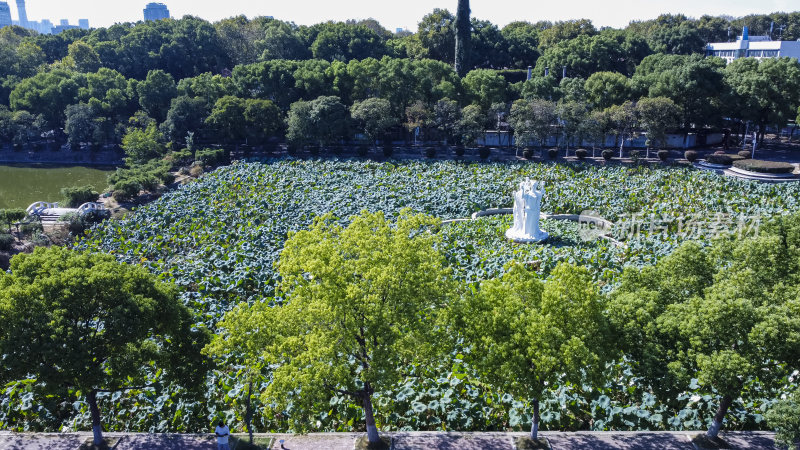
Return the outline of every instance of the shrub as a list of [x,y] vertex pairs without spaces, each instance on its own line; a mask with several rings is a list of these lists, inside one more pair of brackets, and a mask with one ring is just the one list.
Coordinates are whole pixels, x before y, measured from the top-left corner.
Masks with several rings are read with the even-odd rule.
[[724,154],[715,153],[706,157],[706,162],[714,164],[722,165],[726,165],[728,166],[732,164],[733,160],[730,155]]
[[667,150],[660,150],[657,152],[658,158],[662,161],[667,161],[670,155],[670,152]]
[[196,151],[195,156],[195,160],[200,161],[204,165],[214,166],[220,164],[224,161],[225,155],[224,149],[216,149],[208,148],[206,149],[200,149]]
[[6,226],[10,232],[12,224],[18,223],[24,219],[28,213],[23,209],[0,209],[0,224]]
[[0,250],[5,251],[11,250],[13,244],[15,240],[13,236],[9,234],[0,234]]
[[783,162],[767,161],[752,159],[742,159],[733,163],[734,166],[740,169],[753,172],[775,174],[785,174],[792,173],[796,168],[791,164]]
[[523,158],[528,159],[532,159],[534,154],[532,149],[528,148],[525,148],[523,151]]
[[795,388],[795,391],[786,398],[779,401],[771,407],[766,416],[767,422],[770,426],[776,430],[776,440],[779,445],[790,448],[800,441],[800,388]]
[[491,150],[489,147],[481,147],[479,151],[479,155],[481,159],[486,160],[490,156]]
[[640,151],[634,149],[630,151],[630,158],[633,163],[633,164],[638,165],[639,163],[640,155]]
[[729,156],[731,158],[732,162],[734,162],[747,159],[737,154],[736,155],[730,154],[731,155],[726,155]]
[[751,157],[751,153],[752,152],[743,150],[744,151],[740,151],[736,154],[741,157],[743,158],[741,159],[750,159]]
[[362,146],[358,146],[357,151],[357,155],[360,157],[366,157],[368,153],[368,147],[364,145],[360,145]]
[[577,149],[575,152],[575,156],[579,159],[585,159],[587,156],[588,158],[588,151],[585,149]]
[[133,179],[125,179],[114,184],[113,197],[117,202],[122,202],[129,201],[138,196],[142,187],[140,182]]
[[88,202],[92,202],[96,201],[99,194],[95,191],[93,186],[88,185],[78,187],[78,186],[62,188],[61,190],[61,194],[64,198],[65,206],[69,208],[74,208]]
[[457,157],[463,157],[465,153],[465,150],[463,146],[456,146],[454,150],[455,153]]
[[390,142],[386,142],[383,146],[383,153],[384,157],[390,158],[393,154],[393,147],[391,143]]
[[204,173],[204,169],[202,165],[193,165],[190,169],[190,176],[197,178],[198,177]]
[[603,159],[607,161],[612,159],[614,155],[614,151],[609,149],[605,149],[607,150],[603,150],[602,155]]
[[30,236],[36,233],[42,232],[43,228],[41,222],[35,221],[33,222],[27,222],[22,224],[20,228],[21,233],[26,236]]
[[715,151],[714,154],[717,155],[724,155],[727,153],[724,151],[718,150],[720,151]]
[[689,150],[684,153],[684,158],[690,162],[693,162],[697,160],[699,155],[696,151],[692,150]]
[[548,157],[553,160],[556,159],[557,159],[559,151],[557,150],[559,149],[552,148],[548,150]]
[[428,158],[435,158],[436,154],[436,149],[433,147],[427,147],[425,150],[425,156]]

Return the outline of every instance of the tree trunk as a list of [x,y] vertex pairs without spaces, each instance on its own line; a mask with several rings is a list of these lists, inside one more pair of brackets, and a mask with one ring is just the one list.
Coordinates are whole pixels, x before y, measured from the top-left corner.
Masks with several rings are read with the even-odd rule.
[[96,390],[91,390],[87,396],[87,401],[89,405],[92,422],[93,440],[94,445],[99,446],[103,443],[102,427],[99,409],[97,405],[96,394]]
[[248,394],[246,404],[246,411],[245,420],[249,437],[249,442],[252,446],[253,442],[252,417],[252,407],[251,403],[252,389],[253,383],[251,379],[248,385]]
[[365,415],[365,419],[367,431],[367,436],[369,444],[376,444],[380,443],[380,437],[375,423],[371,400],[371,391],[369,383],[365,383],[365,387],[362,398]]
[[531,427],[530,437],[533,441],[538,439],[538,430],[539,426],[540,416],[539,410],[540,404],[538,399],[535,399],[532,401],[533,405],[533,415]]
[[724,418],[727,412],[733,401],[732,397],[726,395],[722,397],[716,414],[712,423],[707,432],[707,436],[712,438],[716,438],[722,426]]
[[455,55],[454,68],[459,77],[464,77],[469,70],[469,56],[471,33],[470,11],[469,0],[459,0],[458,3],[456,20],[455,25],[455,32],[456,36],[455,43]]

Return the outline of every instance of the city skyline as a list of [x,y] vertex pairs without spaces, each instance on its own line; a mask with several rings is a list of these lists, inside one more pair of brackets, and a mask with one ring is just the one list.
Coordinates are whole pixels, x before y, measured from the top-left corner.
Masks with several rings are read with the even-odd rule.
[[[521,4],[512,0],[472,0],[471,5],[473,17],[488,20],[500,26],[513,21],[564,20],[583,18],[591,19],[596,26],[625,27],[631,20],[648,20],[665,13],[681,13],[691,17],[698,17],[704,14],[738,16],[784,11],[789,12],[800,8],[790,0],[763,0],[756,7],[752,1],[736,0],[712,0],[701,2],[686,0],[656,0],[645,2],[634,0],[608,0],[604,2],[590,2],[582,0],[567,0],[542,4],[527,3]],[[453,0],[443,1],[408,0],[404,2],[380,4],[365,0],[353,0],[343,3],[318,1],[267,3],[254,3],[247,0],[230,0],[224,3],[183,0],[161,0],[167,5],[173,17],[178,18],[188,14],[214,21],[243,14],[249,17],[269,16],[303,25],[309,25],[329,20],[340,21],[351,19],[375,18],[387,29],[406,28],[414,32],[421,18],[435,8],[447,8],[454,13],[457,2]],[[74,0],[67,3],[60,0],[28,0],[27,5],[27,18],[31,21],[50,19],[56,22],[67,17],[73,24],[80,18],[88,18],[93,26],[107,26],[120,22],[135,22],[143,20],[142,10],[149,1],[133,2],[103,2],[96,0]],[[9,1],[12,17],[20,18],[15,1]]]

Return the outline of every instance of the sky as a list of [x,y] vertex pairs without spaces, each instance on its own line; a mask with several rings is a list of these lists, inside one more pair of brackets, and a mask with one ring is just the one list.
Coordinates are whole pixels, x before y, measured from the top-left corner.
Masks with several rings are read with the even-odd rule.
[[[514,21],[563,20],[583,18],[591,19],[596,26],[624,27],[632,20],[644,20],[654,18],[663,13],[682,13],[691,17],[698,17],[704,14],[739,16],[774,12],[800,10],[800,1],[796,0],[557,0],[534,1],[529,0],[471,0],[472,17],[489,20],[500,26]],[[243,14],[249,17],[264,15],[305,25],[332,20],[375,18],[387,29],[406,28],[414,32],[420,19],[435,8],[446,8],[454,12],[458,0],[300,0],[278,1],[254,0],[159,0],[169,7],[171,15],[176,18],[189,14],[212,21]],[[91,26],[108,26],[116,22],[137,21],[143,18],[142,10],[149,0],[27,0],[26,4],[29,20],[49,19],[56,24],[62,19],[69,19],[70,24],[77,24],[78,18],[89,18]],[[13,19],[18,19],[16,0],[7,0],[11,7]]]

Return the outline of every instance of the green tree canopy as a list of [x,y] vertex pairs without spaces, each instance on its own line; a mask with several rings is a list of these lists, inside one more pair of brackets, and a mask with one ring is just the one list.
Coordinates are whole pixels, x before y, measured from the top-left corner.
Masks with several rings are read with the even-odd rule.
[[389,100],[377,98],[371,98],[360,102],[356,102],[352,108],[352,116],[361,126],[365,133],[373,143],[382,138],[389,129],[398,124],[397,116],[393,114]]
[[586,268],[562,264],[556,267],[547,281],[543,283],[534,272],[528,271],[523,265],[515,265],[500,279],[483,281],[476,293],[467,295],[451,309],[457,328],[465,338],[465,357],[483,378],[501,391],[531,402],[533,408],[531,438],[537,439],[539,420],[539,402],[548,390],[566,382],[577,383],[600,379],[608,361],[612,359],[609,344],[610,335],[603,313],[604,301]]
[[728,409],[747,384],[757,379],[763,389],[773,389],[785,382],[785,377],[800,367],[800,294],[798,287],[800,215],[777,219],[761,229],[757,238],[721,240],[710,249],[689,242],[651,268],[625,270],[621,285],[614,293],[608,310],[621,338],[621,345],[626,354],[636,362],[635,369],[666,402],[688,386],[691,378],[697,378],[701,384],[715,390],[720,398],[718,410],[707,434],[716,437]]
[[[146,385],[153,363],[176,376],[190,375],[196,368],[179,366],[188,361],[190,351],[197,352],[206,342],[204,333],[191,331],[191,314],[179,301],[175,287],[160,282],[143,268],[119,263],[110,255],[81,253],[59,247],[37,248],[33,254],[21,254],[12,259],[10,273],[0,273],[0,353],[6,355],[0,374],[3,381],[18,380],[33,376],[55,394],[63,394],[65,388],[75,389],[85,396],[90,406],[95,445],[102,443],[102,425],[96,398],[98,392],[123,390]],[[195,373],[202,379],[202,370]]]
[[221,333],[207,349],[208,353],[220,356],[232,353],[252,352],[251,360],[262,359],[264,364],[274,367],[272,381],[262,393],[265,402],[282,412],[291,401],[294,409],[290,419],[298,431],[309,429],[315,409],[322,405],[327,405],[333,395],[345,394],[363,408],[369,441],[374,444],[379,438],[373,414],[372,396],[374,392],[385,390],[398,381],[409,364],[422,362],[442,349],[436,337],[436,313],[451,295],[450,271],[446,269],[444,256],[433,247],[438,237],[426,230],[437,223],[435,219],[403,212],[395,224],[388,223],[381,213],[365,213],[353,218],[348,228],[342,228],[329,216],[318,218],[309,230],[291,233],[282,252],[278,267],[282,280],[282,307],[263,302],[249,306],[242,304],[226,315],[220,325]]
[[175,82],[171,75],[161,70],[153,70],[148,73],[145,80],[138,84],[137,90],[139,95],[139,101],[142,108],[146,112],[160,123],[164,121],[169,110],[172,99],[177,96],[177,90]]

